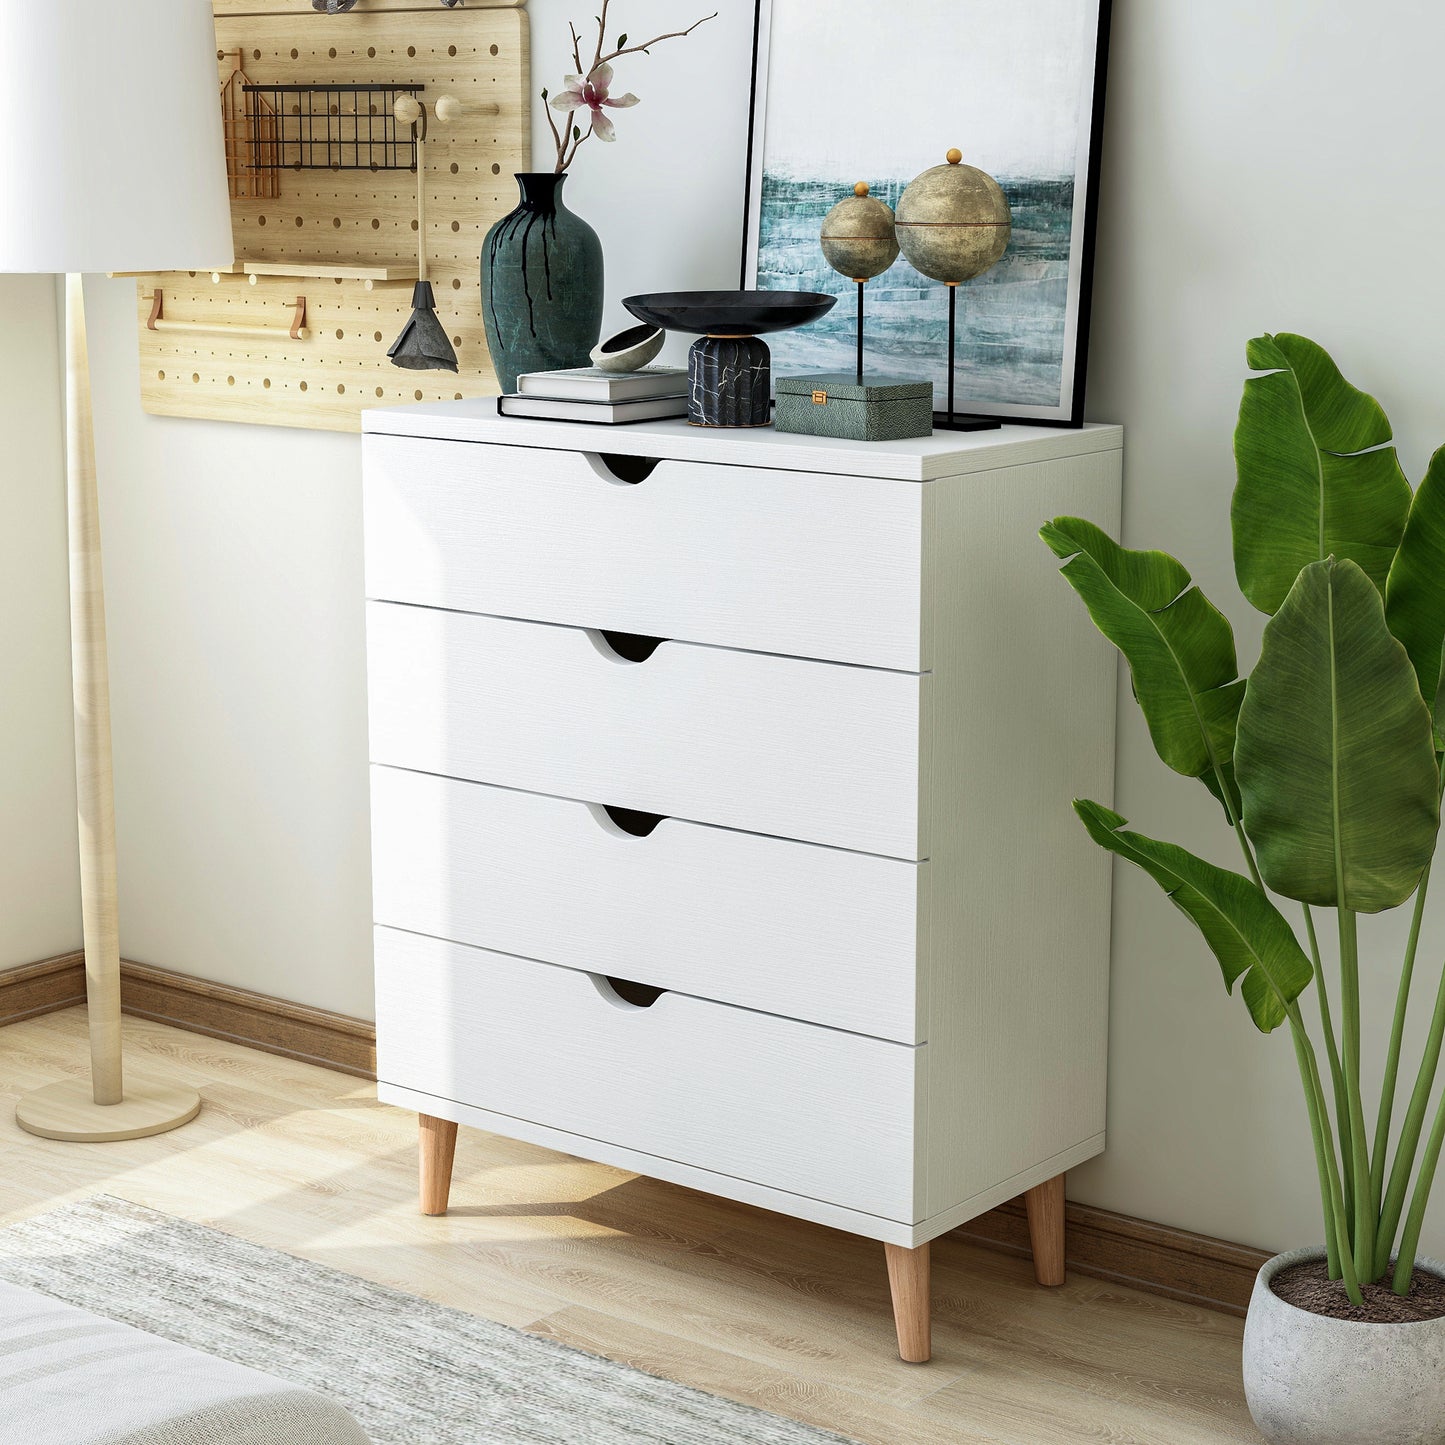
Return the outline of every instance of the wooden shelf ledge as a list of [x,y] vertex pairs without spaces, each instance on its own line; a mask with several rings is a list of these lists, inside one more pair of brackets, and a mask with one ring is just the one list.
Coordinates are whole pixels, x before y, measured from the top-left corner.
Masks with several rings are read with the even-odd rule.
[[[254,285],[260,277],[308,278],[363,282],[368,290],[379,284],[414,283],[419,277],[417,262],[345,262],[322,260],[265,260],[239,259],[228,267],[197,268],[193,275],[209,274],[217,284],[222,276],[246,275]],[[162,273],[140,272],[107,272],[112,277],[139,277]]]
[[241,259],[235,268],[248,276],[262,276],[356,280],[375,283],[416,281],[418,274],[417,263],[343,262],[320,260],[259,260]]

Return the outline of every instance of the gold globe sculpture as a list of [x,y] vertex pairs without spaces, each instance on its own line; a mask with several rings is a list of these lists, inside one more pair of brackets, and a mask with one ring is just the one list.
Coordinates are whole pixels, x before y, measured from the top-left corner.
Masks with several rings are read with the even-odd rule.
[[995,178],[977,168],[963,164],[960,150],[950,149],[945,164],[933,167],[912,180],[899,199],[895,228],[901,254],[923,275],[951,286],[968,281],[990,269],[1003,256],[1011,235],[1011,208]]
[[857,285],[856,380],[862,385],[864,361],[863,331],[864,325],[864,288],[866,281],[888,270],[899,255],[893,211],[887,204],[870,196],[868,183],[861,181],[855,184],[852,194],[835,205],[827,214],[822,225],[820,237],[821,249],[830,266]]
[[934,419],[936,428],[973,431],[997,424],[972,418],[958,418],[955,412],[955,379],[957,288],[992,268],[1003,257],[1011,238],[1012,220],[1010,205],[997,181],[982,170],[962,163],[962,153],[956,147],[947,151],[945,164],[926,169],[907,186],[898,202],[895,230],[900,250],[915,270],[949,288],[947,411]]
[[833,207],[824,219],[820,239],[824,257],[833,269],[856,283],[862,283],[888,270],[898,256],[900,248],[896,234],[894,213],[887,204],[871,196],[867,182],[857,182],[852,194]]

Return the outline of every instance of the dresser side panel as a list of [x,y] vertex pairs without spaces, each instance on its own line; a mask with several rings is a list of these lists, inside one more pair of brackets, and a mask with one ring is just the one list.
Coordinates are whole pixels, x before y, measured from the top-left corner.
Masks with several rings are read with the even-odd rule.
[[1094,846],[1070,806],[1075,797],[1112,800],[1117,666],[1113,649],[1095,629],[1037,530],[1055,514],[1080,514],[1118,535],[1122,453],[1111,451],[933,482],[936,534],[926,602],[933,653],[929,936],[926,1195],[929,1214],[940,1214],[1093,1139],[1101,1148],[1105,1117],[1110,928],[1110,855]]

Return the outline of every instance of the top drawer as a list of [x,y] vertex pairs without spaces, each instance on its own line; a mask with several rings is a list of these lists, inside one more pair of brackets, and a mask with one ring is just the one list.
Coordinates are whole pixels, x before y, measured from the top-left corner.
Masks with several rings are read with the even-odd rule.
[[553,622],[912,671],[927,669],[921,632],[924,487],[921,483],[664,460],[640,483],[620,481],[597,454],[368,434],[363,442],[367,596],[374,599]]

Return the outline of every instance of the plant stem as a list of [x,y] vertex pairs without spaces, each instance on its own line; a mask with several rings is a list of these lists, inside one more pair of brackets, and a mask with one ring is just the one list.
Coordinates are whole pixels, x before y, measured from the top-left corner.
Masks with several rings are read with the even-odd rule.
[[1311,1118],[1312,1127],[1316,1132],[1316,1158],[1323,1177],[1327,1252],[1332,1268],[1338,1264],[1349,1298],[1357,1305],[1364,1304],[1351,1252],[1340,1170],[1337,1160],[1316,1057],[1296,1001],[1288,1005],[1287,1012]]
[[[1336,1117],[1342,1157],[1348,1160],[1352,1157],[1352,1138],[1344,1077],[1341,1065],[1323,965],[1312,913],[1308,903],[1302,906],[1315,977],[1327,1059],[1331,1074]],[[1344,1195],[1346,1218],[1351,1217],[1354,1209],[1352,1174],[1347,1169],[1344,1180]],[[1331,1270],[1331,1278],[1339,1277]]]
[[1425,1212],[1445,1137],[1445,1097],[1441,1098],[1422,1160],[1400,1245],[1392,1285],[1393,1291],[1400,1296],[1410,1293],[1414,1265]]
[[[1316,1057],[1296,1001],[1286,1005],[1311,1123],[1322,1197],[1329,1278],[1343,1278],[1349,1298],[1357,1305],[1363,1304],[1351,1248],[1347,1222],[1350,1216]],[[1305,915],[1336,1092],[1343,1159],[1349,1160],[1347,1114],[1339,1091],[1341,1072],[1330,1018],[1317,939],[1308,906]],[[1262,892],[1266,890],[1250,843],[1230,799],[1229,791],[1207,733],[1206,744],[1227,815],[1235,832],[1252,879]]]
[[1354,1177],[1354,1215],[1353,1248],[1355,1268],[1358,1276],[1367,1280],[1374,1280],[1376,1217],[1372,1207],[1369,1162],[1360,1085],[1360,1004],[1357,922],[1355,911],[1340,905],[1337,909],[1340,944],[1343,1061],[1351,1135],[1350,1167]]
[[1253,851],[1245,833],[1240,819],[1234,815],[1232,808],[1226,806],[1230,819],[1252,878],[1256,885],[1264,892],[1265,886],[1259,872]]
[[1414,909],[1398,988],[1375,1132],[1371,1174],[1372,1196],[1377,1217],[1382,1206],[1386,1156],[1397,1084],[1400,1055],[1414,968],[1432,865],[1427,863],[1417,889]]
[[1404,1207],[1405,1197],[1445,1038],[1445,967],[1442,967],[1430,1028],[1417,1077],[1402,1125],[1381,1210],[1377,1238],[1375,1266],[1377,1278],[1388,1268],[1391,1249]]
[[1312,1083],[1301,1027],[1297,1027],[1291,1019],[1291,1031],[1308,1110],[1316,1159],[1321,1198],[1329,1276],[1333,1280],[1341,1277],[1338,1237],[1338,1217],[1332,1193],[1329,1166],[1327,1161],[1322,1108],[1323,1103]]

